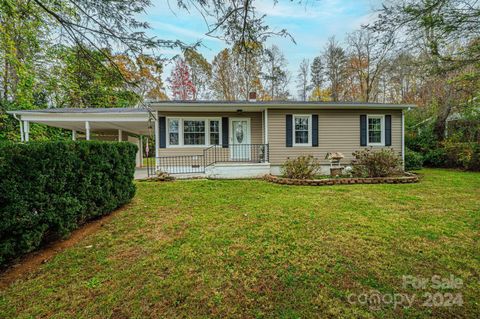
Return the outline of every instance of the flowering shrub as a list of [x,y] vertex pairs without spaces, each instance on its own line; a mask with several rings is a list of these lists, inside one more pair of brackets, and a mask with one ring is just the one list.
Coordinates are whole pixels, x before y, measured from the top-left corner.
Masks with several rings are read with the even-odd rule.
[[385,177],[399,174],[402,171],[400,166],[401,162],[399,157],[393,149],[383,149],[379,151],[375,151],[370,148],[364,150],[353,152],[354,159],[352,163],[353,167],[352,174],[357,177]]
[[287,178],[298,179],[313,179],[315,175],[319,172],[320,168],[320,164],[318,160],[311,155],[306,156],[301,156],[294,159],[288,159],[282,166],[282,172],[283,176]]

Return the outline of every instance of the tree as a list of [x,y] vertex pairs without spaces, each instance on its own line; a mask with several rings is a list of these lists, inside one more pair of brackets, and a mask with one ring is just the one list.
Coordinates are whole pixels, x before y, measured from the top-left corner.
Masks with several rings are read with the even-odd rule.
[[142,54],[133,59],[127,55],[119,54],[112,57],[118,67],[123,77],[127,80],[125,86],[130,90],[138,95],[142,100],[146,99],[157,100],[166,100],[167,97],[162,79],[163,67],[162,61],[158,58],[153,56]]
[[[254,0],[177,0],[178,5],[187,10],[191,7],[197,9],[207,22],[208,30],[206,34],[223,40],[233,47],[237,46],[241,54],[257,50],[251,44],[258,44],[265,43],[269,37],[274,36],[289,37],[294,43],[294,40],[286,29],[272,30],[265,22],[266,15],[262,14],[258,14]],[[276,0],[272,1],[275,5]]]
[[302,101],[306,101],[308,96],[308,92],[312,89],[309,83],[309,79],[308,79],[310,71],[310,67],[309,60],[307,59],[303,59],[299,67],[297,77],[297,86],[299,90],[299,94],[300,98]]
[[193,85],[196,89],[193,99],[196,100],[199,98],[204,98],[208,97],[207,92],[208,86],[210,81],[212,77],[212,66],[200,53],[195,50],[191,48],[187,48],[184,52],[185,61],[189,68]]
[[360,95],[359,100],[363,102],[369,102],[375,99],[378,91],[374,91],[378,85],[379,78],[386,65],[385,61],[389,52],[392,47],[392,42],[383,43],[377,38],[375,38],[373,33],[367,29],[362,29],[350,33],[347,37],[347,41],[349,53],[349,66],[350,72],[354,75],[359,86]]
[[[147,36],[145,32],[150,25],[137,19],[145,9],[151,5],[151,0],[114,0],[108,1],[86,0],[34,0],[30,1],[24,0],[0,0],[1,13],[7,16],[14,16],[18,12],[22,13],[21,17],[22,21],[36,21],[49,28],[49,33],[59,35],[54,38],[57,44],[82,48],[85,54],[95,51],[102,54],[104,49],[111,50],[134,57],[148,50],[164,47],[185,49],[189,46],[178,40],[166,40]],[[286,30],[274,31],[266,24],[264,15],[258,15],[253,1],[237,0],[222,1],[218,0],[176,0],[177,8],[185,10],[196,9],[205,19],[208,30],[207,35],[222,38],[232,45],[236,45],[243,51],[247,52],[249,43],[261,43],[273,35],[284,36],[290,36]],[[110,55],[106,54],[101,59],[107,59],[120,75],[122,75],[115,62]],[[90,58],[99,58],[98,54],[93,54]]]
[[422,87],[426,86],[425,68],[421,60],[410,53],[410,52],[402,50],[390,58],[387,62],[386,68],[381,76],[382,91],[383,97],[382,102],[405,103],[411,103],[425,105],[426,101],[422,101],[420,95],[422,91]]
[[212,65],[212,90],[214,95],[217,99],[229,101],[237,100],[238,96],[238,90],[236,86],[235,73],[233,58],[231,56],[231,51],[228,49],[224,49],[216,55],[213,60]]
[[321,87],[317,87],[312,90],[312,93],[309,98],[310,101],[317,101],[326,102],[331,101],[331,92],[329,88],[322,89]]
[[[29,1],[19,0],[14,3],[8,2],[4,0],[0,2],[0,70],[1,74],[0,81],[0,100],[4,101],[3,105],[11,104],[19,107],[29,109],[43,102],[37,99],[43,90],[42,86],[41,75],[44,68],[44,57],[40,48],[48,43],[42,38],[49,30],[35,14],[35,9]],[[25,16],[31,16],[31,19],[26,19]]]
[[259,61],[262,51],[262,44],[254,42],[250,42],[246,44],[242,44],[238,43],[234,45],[231,51],[235,70],[234,77],[238,91],[239,89],[237,96],[241,99],[248,100],[250,92],[256,91],[255,92],[263,90],[260,80],[260,70]]
[[326,76],[330,84],[330,88],[332,96],[332,99],[334,102],[339,101],[342,91],[342,87],[346,69],[346,55],[344,50],[335,39],[334,37],[331,37],[324,51],[323,56],[325,62]]
[[290,79],[289,74],[287,68],[287,62],[283,54],[280,50],[276,45],[272,45],[271,47],[264,50],[263,61],[263,73],[262,71],[263,78],[266,84],[266,89],[268,93],[269,93],[273,100],[284,99],[289,95],[287,88]]
[[262,84],[260,80],[260,72],[258,60],[258,51],[253,50],[246,52],[235,46],[231,49],[225,49],[215,56],[212,65],[212,83],[211,88],[214,95],[217,99],[232,101],[233,100],[248,100],[249,92],[254,91],[258,93],[258,97],[262,99],[269,99],[265,95]]
[[384,37],[385,41],[396,41],[397,46],[423,56],[425,64],[428,68],[428,75],[444,82],[443,89],[439,91],[436,100],[438,105],[434,131],[438,140],[442,140],[445,135],[446,120],[456,105],[460,104],[458,98],[464,97],[468,98],[470,93],[462,94],[463,88],[455,85],[464,82],[454,80],[463,72],[469,73],[468,69],[473,68],[477,70],[475,76],[469,76],[474,82],[478,80],[478,62],[480,58],[480,48],[478,41],[480,26],[480,6],[477,0],[405,0],[398,2],[392,2],[383,6],[379,13],[379,18],[369,29]]
[[311,68],[311,80],[314,91],[315,89],[318,93],[320,91],[324,80],[324,67],[322,61],[322,57],[318,56],[314,58]]
[[[49,90],[55,98],[54,105],[56,106],[85,108],[112,107],[125,107],[136,105],[140,100],[140,96],[125,86],[124,79],[110,63],[109,61],[114,59],[113,55],[107,50],[101,53],[92,48],[90,52],[85,52],[86,48],[74,47],[73,48],[60,46],[56,50],[56,54],[61,58],[62,64],[55,65],[55,72],[58,76],[54,82],[50,83]],[[109,59],[104,57],[108,55]]]
[[173,99],[178,100],[193,100],[195,95],[196,89],[191,79],[190,71],[188,66],[184,60],[180,58],[176,58],[175,65],[171,72],[171,74],[168,80],[170,83],[170,88],[172,92]]

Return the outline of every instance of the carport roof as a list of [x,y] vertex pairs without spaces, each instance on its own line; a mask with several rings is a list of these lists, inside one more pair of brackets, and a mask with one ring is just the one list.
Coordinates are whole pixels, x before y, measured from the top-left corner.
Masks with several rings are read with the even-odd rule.
[[130,133],[138,135],[145,135],[149,134],[149,125],[150,115],[148,110],[144,108],[52,108],[50,109],[22,110],[8,111],[8,113],[14,115],[20,120],[43,124],[50,126],[55,127],[82,132],[86,131],[86,122],[89,122],[91,132],[100,132],[121,130]]
[[144,108],[49,108],[47,109],[20,110],[11,111],[7,111],[7,113],[14,114],[23,114],[44,113],[57,113],[80,114],[86,114],[121,113],[148,113],[148,109]]

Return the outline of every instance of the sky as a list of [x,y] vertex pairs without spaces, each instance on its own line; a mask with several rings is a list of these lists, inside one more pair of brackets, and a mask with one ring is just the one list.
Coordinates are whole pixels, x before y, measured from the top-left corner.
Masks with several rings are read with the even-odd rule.
[[[289,88],[292,95],[297,98],[297,92],[295,80],[298,68],[302,59],[307,58],[311,63],[315,56],[320,55],[330,36],[334,36],[340,42],[344,41],[346,34],[360,28],[362,24],[366,24],[372,21],[376,16],[374,12],[381,4],[382,0],[303,0],[300,5],[298,0],[279,0],[276,5],[273,0],[255,0],[255,6],[259,13],[266,14],[266,22],[274,30],[287,29],[294,39],[296,44],[287,38],[273,37],[266,42],[267,46],[275,44],[282,50],[288,62],[288,69],[291,74],[291,81]],[[179,40],[191,45],[201,40],[202,45],[198,50],[211,62],[216,54],[228,45],[219,39],[206,36],[207,25],[200,13],[194,9],[187,11],[176,7],[176,0],[152,0],[153,6],[145,9],[145,14],[140,18],[149,23],[151,28],[147,33],[160,39]],[[177,49],[165,49],[157,51],[168,59],[182,52]],[[171,65],[165,65],[164,78],[168,77],[171,71]]]

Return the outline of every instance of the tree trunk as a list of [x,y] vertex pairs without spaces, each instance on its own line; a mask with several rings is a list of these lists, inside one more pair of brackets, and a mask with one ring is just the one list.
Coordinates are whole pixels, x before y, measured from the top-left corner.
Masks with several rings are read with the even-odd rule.
[[434,133],[438,141],[443,141],[445,138],[446,123],[447,119],[451,112],[453,106],[452,103],[453,99],[447,98],[444,105],[442,105],[442,109],[439,113],[435,121],[434,126]]

